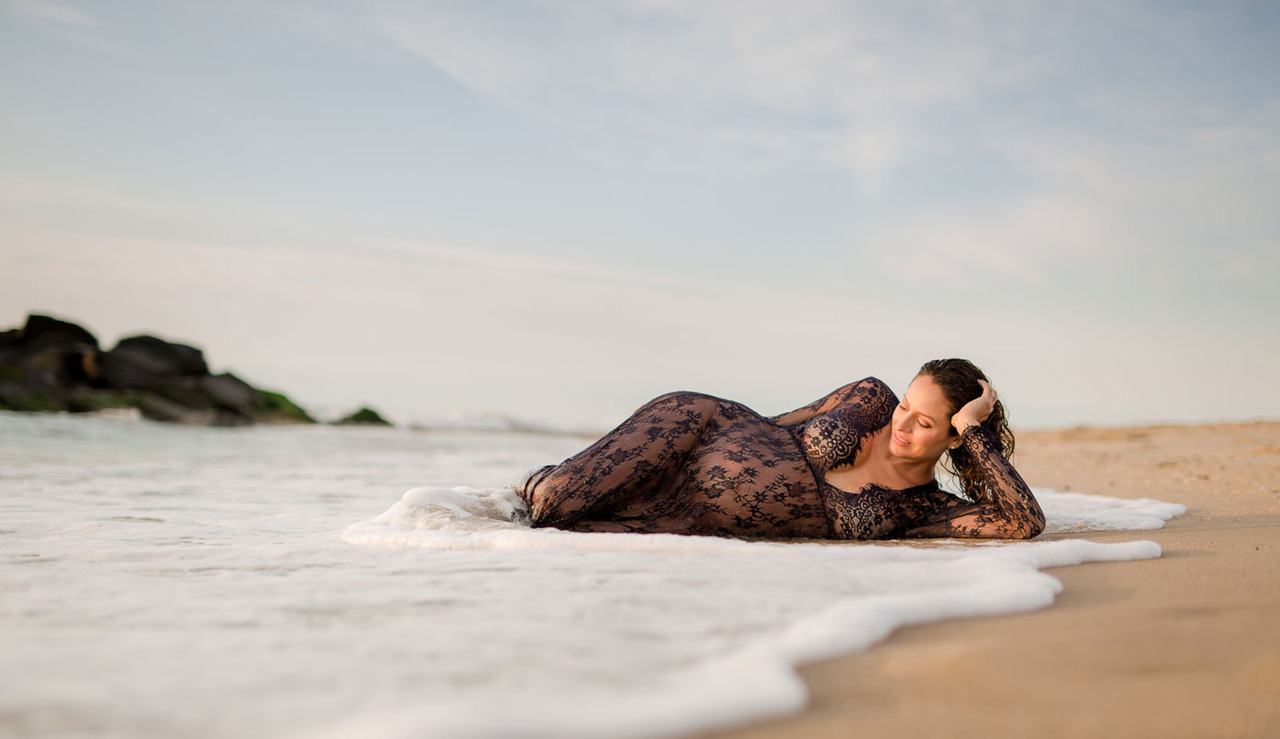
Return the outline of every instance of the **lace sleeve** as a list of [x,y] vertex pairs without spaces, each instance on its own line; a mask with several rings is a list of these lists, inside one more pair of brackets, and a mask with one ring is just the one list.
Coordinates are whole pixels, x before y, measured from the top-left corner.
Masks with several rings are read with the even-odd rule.
[[861,407],[878,407],[887,403],[890,413],[897,401],[891,389],[882,381],[874,377],[868,377],[857,382],[848,384],[825,396],[797,410],[771,417],[770,421],[783,426],[796,426],[812,419],[817,416],[829,413],[839,407],[851,402]]
[[1044,514],[1029,487],[1002,453],[992,433],[981,426],[970,426],[961,435],[961,442],[978,462],[990,497],[990,502],[971,503],[941,492],[935,494],[936,507],[923,524],[907,531],[905,536],[922,538],[933,537],[1002,538],[1030,539],[1042,532],[1045,524]]

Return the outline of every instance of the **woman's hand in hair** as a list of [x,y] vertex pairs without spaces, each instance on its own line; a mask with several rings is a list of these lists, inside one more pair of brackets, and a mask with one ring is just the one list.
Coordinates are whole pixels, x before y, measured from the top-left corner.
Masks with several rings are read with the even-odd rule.
[[990,416],[997,400],[997,394],[989,383],[984,380],[980,379],[976,381],[981,385],[983,391],[981,395],[966,404],[952,416],[951,422],[957,432],[961,433],[970,426],[979,425]]

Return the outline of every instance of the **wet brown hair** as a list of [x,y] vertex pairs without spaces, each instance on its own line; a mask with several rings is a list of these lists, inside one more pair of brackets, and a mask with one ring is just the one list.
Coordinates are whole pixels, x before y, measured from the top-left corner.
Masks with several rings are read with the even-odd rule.
[[[966,359],[950,358],[928,361],[920,368],[918,376],[927,376],[939,386],[950,405],[952,415],[970,401],[982,395],[982,388],[978,380],[987,380],[986,375],[975,365]],[[962,445],[947,452],[944,456],[943,469],[955,476],[961,483],[963,493],[973,501],[988,501],[990,497],[979,466],[967,449]],[[1005,457],[1010,457],[1014,451],[1015,439],[1008,422],[1006,410],[1001,401],[997,400],[991,413],[980,425],[991,432]],[[953,425],[950,430],[953,436],[957,433]]]

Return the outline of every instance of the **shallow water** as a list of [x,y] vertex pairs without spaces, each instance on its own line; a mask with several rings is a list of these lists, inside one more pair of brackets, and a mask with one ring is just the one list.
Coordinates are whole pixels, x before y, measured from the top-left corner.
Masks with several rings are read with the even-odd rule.
[[[0,415],[0,677],[0,732],[16,736],[166,736],[221,737],[336,736],[655,736],[798,710],[806,696],[791,667],[796,662],[863,648],[905,623],[1044,607],[1061,586],[1039,568],[1076,562],[1159,556],[1152,542],[1108,545],[1072,540],[1043,543],[783,544],[672,536],[581,534],[527,529],[509,519],[518,502],[500,488],[530,468],[564,458],[587,444],[581,437],[317,427],[206,429],[166,426],[125,418]],[[1177,506],[1042,492],[1051,525],[1061,530],[1155,527],[1179,511]]]

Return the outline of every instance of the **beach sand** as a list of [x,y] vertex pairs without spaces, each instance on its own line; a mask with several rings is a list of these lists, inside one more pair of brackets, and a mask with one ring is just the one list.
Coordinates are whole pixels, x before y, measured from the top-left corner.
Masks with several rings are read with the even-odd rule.
[[1053,607],[1033,613],[908,627],[867,652],[806,666],[800,670],[813,695],[809,708],[798,716],[700,736],[710,739],[853,737],[1280,737],[1280,442],[1280,422],[1023,432],[1013,462],[1032,486],[1131,498],[1148,497],[1186,504],[1189,512],[1156,531],[1089,533],[1082,537],[1102,543],[1150,539],[1164,548],[1160,560],[1087,564],[1050,570],[1065,586]]

